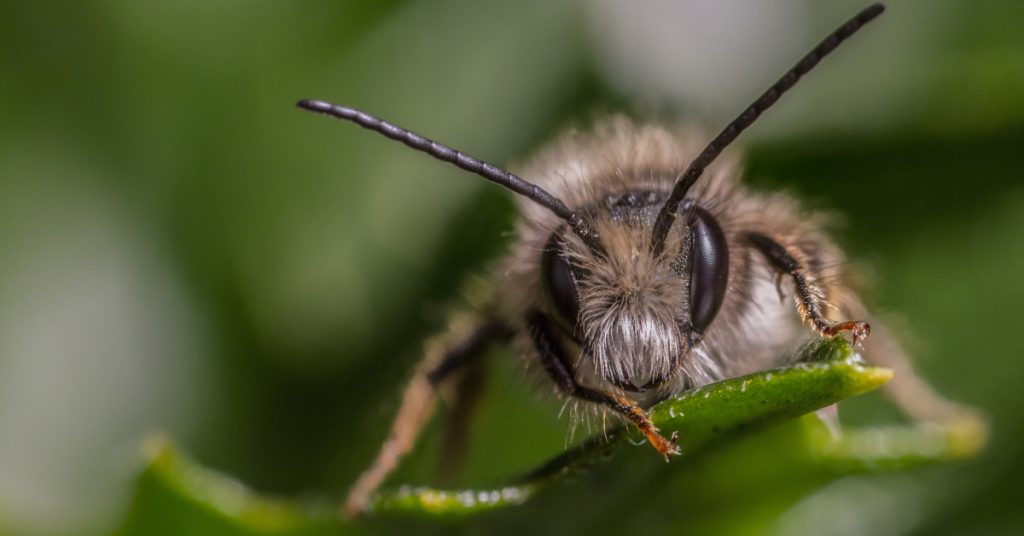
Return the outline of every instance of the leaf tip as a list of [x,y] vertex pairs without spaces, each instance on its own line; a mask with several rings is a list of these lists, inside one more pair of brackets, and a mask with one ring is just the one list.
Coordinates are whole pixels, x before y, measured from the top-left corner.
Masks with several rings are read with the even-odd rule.
[[859,376],[860,381],[860,385],[863,389],[863,393],[877,388],[887,383],[892,380],[894,376],[894,372],[890,369],[879,367],[861,367],[861,372]]

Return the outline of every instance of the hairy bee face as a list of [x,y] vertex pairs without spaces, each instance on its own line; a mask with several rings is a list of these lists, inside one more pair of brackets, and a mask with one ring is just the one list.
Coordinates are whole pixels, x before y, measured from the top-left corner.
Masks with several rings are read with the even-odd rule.
[[657,254],[650,248],[650,230],[666,196],[666,192],[647,190],[608,195],[602,202],[588,210],[594,219],[602,222],[602,235],[612,246],[597,256],[582,244],[573,243],[563,228],[552,234],[541,255],[541,281],[547,309],[565,336],[577,344],[586,357],[593,361],[603,379],[628,391],[644,391],[664,385],[679,369],[680,362],[693,345],[697,344],[720,310],[728,282],[729,252],[725,235],[714,216],[706,210],[692,203],[685,206],[672,248]]

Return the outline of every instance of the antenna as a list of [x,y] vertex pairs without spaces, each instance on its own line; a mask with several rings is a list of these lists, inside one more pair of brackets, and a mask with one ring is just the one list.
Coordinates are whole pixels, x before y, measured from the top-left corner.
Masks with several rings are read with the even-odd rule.
[[863,10],[825,38],[739,115],[715,138],[711,141],[678,178],[669,197],[656,219],[652,234],[652,251],[656,257],[663,251],[666,238],[675,220],[680,203],[694,183],[699,179],[703,172],[736,137],[777,101],[781,95],[794,86],[801,77],[811,71],[822,59],[865,25],[883,12],[885,8],[882,4],[876,3]]
[[567,222],[576,234],[595,252],[604,251],[599,238],[586,219],[576,212],[568,208],[563,202],[535,184],[505,170],[385,121],[355,109],[324,102],[323,100],[300,100],[296,105],[301,109],[330,116],[355,123],[360,126],[401,142],[414,149],[473,173],[522,195],[543,206]]

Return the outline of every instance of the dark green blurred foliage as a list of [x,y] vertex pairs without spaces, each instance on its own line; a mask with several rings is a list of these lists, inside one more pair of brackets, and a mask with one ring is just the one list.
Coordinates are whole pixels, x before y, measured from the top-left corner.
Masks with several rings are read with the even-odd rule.
[[[464,277],[482,272],[508,241],[514,213],[510,196],[482,181],[354,127],[298,112],[293,103],[301,97],[327,98],[362,108],[500,165],[521,160],[561,130],[615,110],[700,121],[714,130],[746,103],[686,102],[642,98],[610,82],[592,5],[580,2],[473,2],[466,0],[315,3],[223,2],[143,3],[111,0],[87,4],[6,1],[0,8],[0,471],[0,532],[54,534],[110,531],[126,514],[144,432],[162,428],[200,464],[234,476],[257,491],[288,497],[339,497],[378,448],[424,337],[439,329]],[[904,323],[922,374],[950,397],[980,407],[992,417],[993,441],[978,460],[885,477],[849,477],[812,496],[813,486],[782,476],[756,493],[779,497],[729,528],[769,529],[783,511],[780,531],[847,526],[884,533],[1014,532],[1024,526],[1016,488],[1024,474],[1019,386],[1024,379],[1024,357],[1014,337],[1024,301],[1024,189],[1018,171],[1024,168],[1024,8],[1011,2],[896,1],[879,22],[827,61],[742,138],[750,183],[766,188],[783,187],[844,218],[837,237],[871,282],[870,303]],[[473,436],[463,484],[480,486],[529,469],[565,449],[567,421],[557,418],[559,403],[537,395],[511,354],[496,350]],[[605,514],[558,525],[567,532],[613,526],[667,532],[685,529],[688,519],[673,517],[672,501],[700,501],[679,477],[642,500],[664,507],[660,518],[635,520],[612,504],[571,504]],[[791,59],[863,4],[846,1],[825,7],[806,1],[807,38]],[[433,483],[438,433],[434,425],[393,482]],[[876,398],[843,404],[843,419],[859,423],[893,420],[892,412]],[[501,512],[502,522],[542,532],[550,521],[530,508]],[[769,439],[728,455],[755,463],[786,454]],[[165,505],[181,526],[166,533],[199,533],[182,504]],[[420,528],[412,521],[373,526],[383,531]],[[848,523],[814,517],[817,510],[858,520]],[[790,58],[764,67],[781,74]],[[752,99],[771,77],[748,88]]]

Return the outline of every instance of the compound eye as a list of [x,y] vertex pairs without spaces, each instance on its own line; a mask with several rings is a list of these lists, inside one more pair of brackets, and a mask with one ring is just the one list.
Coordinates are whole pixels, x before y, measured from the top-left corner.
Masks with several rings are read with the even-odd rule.
[[558,238],[558,233],[554,233],[543,250],[541,266],[543,290],[546,302],[549,310],[562,330],[572,338],[575,331],[580,308],[575,279],[570,264],[563,256],[563,250]]
[[690,308],[691,339],[697,341],[714,319],[722,305],[728,281],[729,255],[728,244],[724,233],[714,217],[704,209],[694,206],[690,211],[687,223],[689,228],[691,249]]

